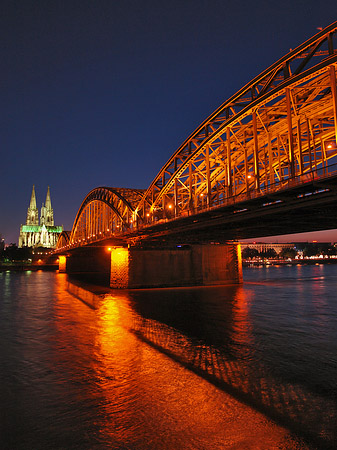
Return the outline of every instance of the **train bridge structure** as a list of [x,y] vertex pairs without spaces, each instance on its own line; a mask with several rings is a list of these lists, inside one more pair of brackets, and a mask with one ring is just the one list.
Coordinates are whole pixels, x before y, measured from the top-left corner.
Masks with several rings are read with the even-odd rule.
[[109,272],[111,287],[135,287],[189,284],[209,284],[241,281],[240,258],[237,239],[337,228],[337,100],[336,77],[337,55],[337,21],[290,52],[254,79],[226,101],[197,128],[173,154],[157,175],[147,190],[104,187],[95,188],[86,196],[76,216],[72,230],[61,235],[55,253],[67,259],[67,266],[80,270],[79,260],[93,259],[94,249],[110,248]]

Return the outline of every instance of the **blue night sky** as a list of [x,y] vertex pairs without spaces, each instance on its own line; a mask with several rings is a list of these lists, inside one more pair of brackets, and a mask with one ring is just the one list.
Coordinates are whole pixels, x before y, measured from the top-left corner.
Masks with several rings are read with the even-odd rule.
[[[0,8],[0,40],[1,64],[0,85],[1,169],[0,186],[1,198],[0,231],[7,243],[18,241],[19,227],[25,220],[33,183],[36,188],[38,209],[45,200],[48,185],[50,186],[55,223],[70,229],[81,202],[92,188],[100,186],[147,188],[160,169],[178,147],[208,115],[245,84],[289,51],[316,33],[318,27],[325,27],[337,19],[337,1],[297,0],[272,1],[216,0],[170,0],[165,2],[150,0],[83,0],[79,1],[37,0],[2,0]],[[337,240],[337,230],[317,235],[320,240]],[[295,240],[307,240],[302,235]]]

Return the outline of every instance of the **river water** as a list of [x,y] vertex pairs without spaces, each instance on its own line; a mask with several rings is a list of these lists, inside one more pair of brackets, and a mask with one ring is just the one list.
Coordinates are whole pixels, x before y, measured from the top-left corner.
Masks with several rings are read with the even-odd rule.
[[337,448],[337,265],[292,266],[244,269],[245,282],[242,286],[116,291],[104,292],[70,281],[66,275],[52,272],[0,273],[0,449],[120,449],[131,450],[200,449],[273,450]]

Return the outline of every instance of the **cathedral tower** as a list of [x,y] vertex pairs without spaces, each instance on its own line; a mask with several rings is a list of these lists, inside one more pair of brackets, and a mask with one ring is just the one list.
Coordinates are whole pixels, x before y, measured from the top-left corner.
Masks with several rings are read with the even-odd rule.
[[41,212],[40,223],[40,225],[53,226],[54,226],[53,209],[51,205],[50,190],[49,186],[48,186],[46,199],[45,206],[42,202]]
[[39,225],[38,208],[37,210],[36,201],[35,190],[35,186],[33,185],[32,193],[31,195],[30,204],[27,211],[27,216],[26,225]]
[[33,184],[33,188],[27,214],[26,224],[20,226],[19,247],[27,246],[28,247],[34,247],[55,248],[59,235],[63,230],[63,226],[54,226],[53,209],[51,205],[50,189],[48,185],[46,200],[45,204],[42,204],[41,210],[40,223],[39,222],[39,217],[38,210],[36,206],[35,186]]

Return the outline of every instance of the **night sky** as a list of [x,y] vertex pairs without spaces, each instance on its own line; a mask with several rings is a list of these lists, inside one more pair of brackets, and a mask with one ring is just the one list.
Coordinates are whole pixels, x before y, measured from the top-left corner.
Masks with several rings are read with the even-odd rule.
[[[7,243],[18,242],[19,228],[25,221],[33,183],[36,189],[38,209],[45,202],[47,187],[50,186],[55,223],[70,230],[80,204],[90,189],[100,186],[147,188],[161,168],[179,146],[207,116],[245,84],[289,51],[337,19],[337,1],[297,0],[270,1],[218,0],[141,0],[85,0],[77,1],[39,0],[3,1],[0,6],[0,46],[1,58],[0,87],[1,167],[0,188],[1,196],[0,231]],[[337,230],[318,234],[318,239],[337,241]],[[307,240],[302,235],[295,240]]]

